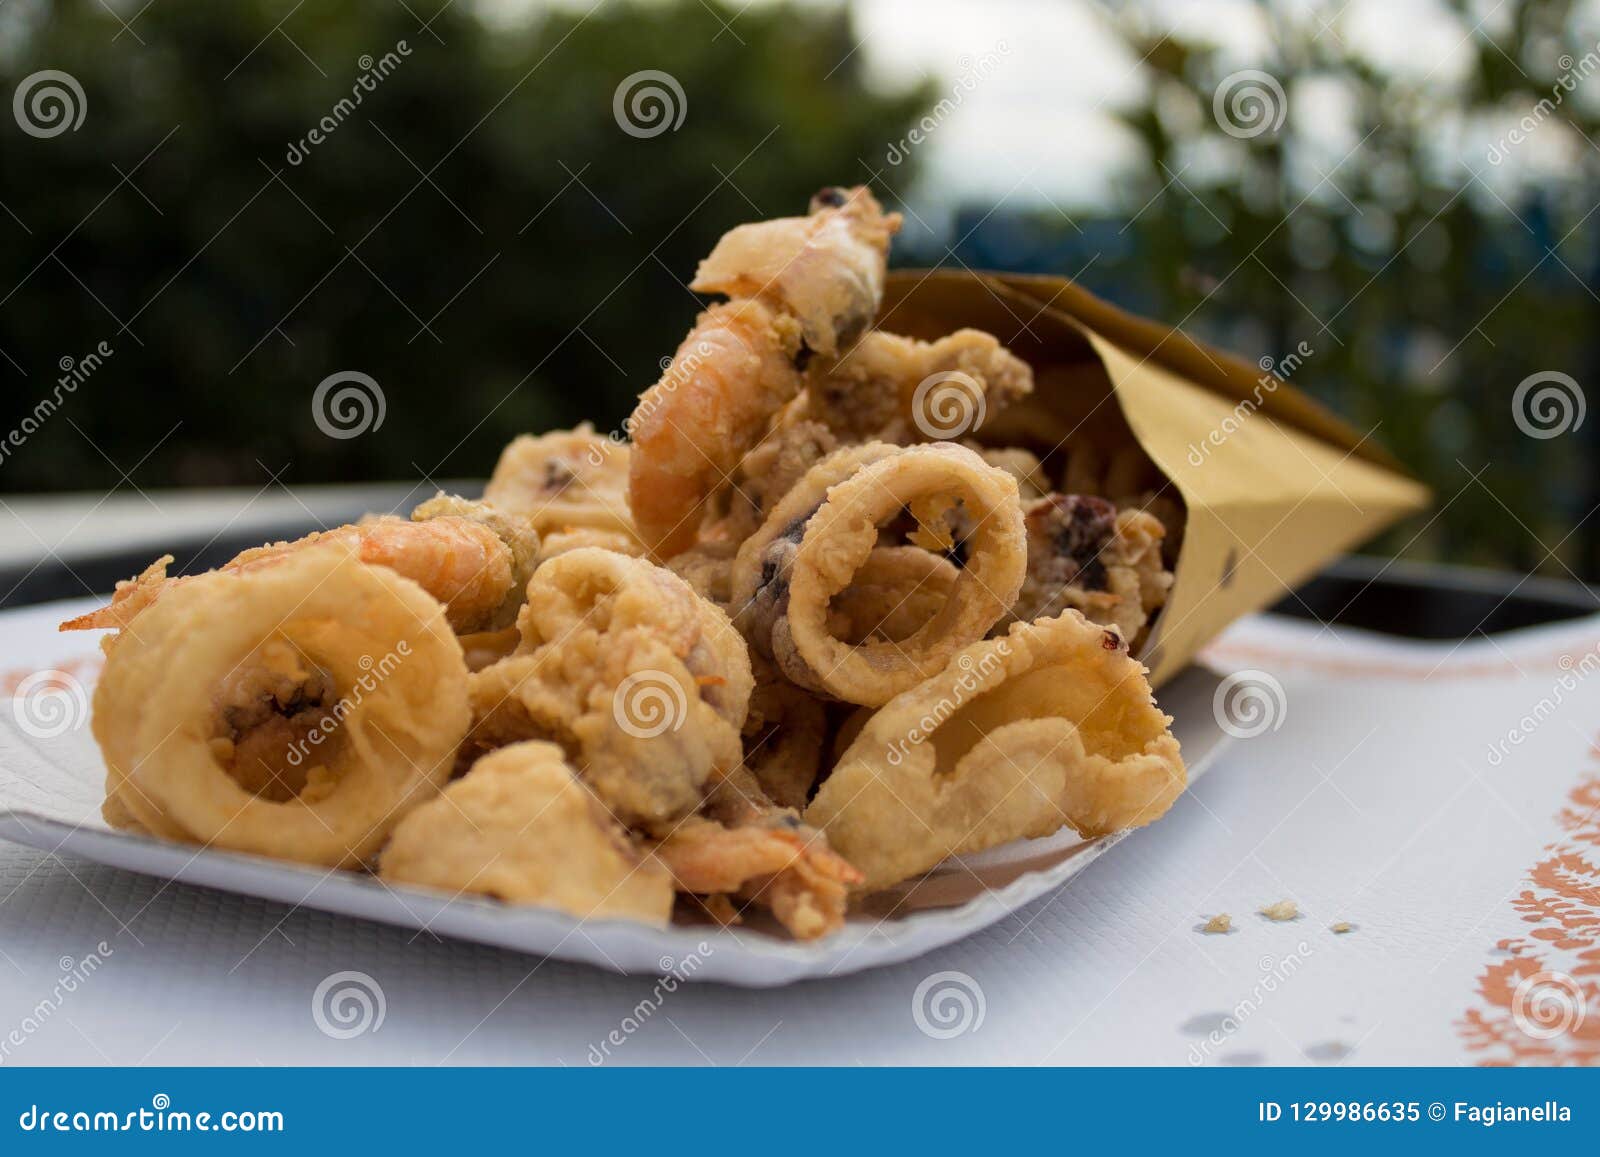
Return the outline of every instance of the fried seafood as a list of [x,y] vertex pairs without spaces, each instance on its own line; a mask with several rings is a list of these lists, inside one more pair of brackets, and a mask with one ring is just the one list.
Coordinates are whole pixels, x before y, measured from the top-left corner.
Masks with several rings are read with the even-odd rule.
[[[537,537],[509,523],[496,524],[513,537],[509,543],[476,512],[468,516],[457,514],[428,515],[417,521],[384,515],[294,540],[246,550],[218,569],[223,573],[246,575],[272,566],[315,545],[350,545],[363,563],[386,567],[416,583],[443,604],[451,627],[462,634],[509,624],[521,599],[518,581],[527,571],[530,550],[537,550]],[[62,631],[111,628],[123,630],[166,593],[195,580],[195,576],[168,578],[166,568],[173,558],[168,554],[134,579],[118,583],[110,605],[61,624]]]
[[690,288],[697,292],[721,294],[733,299],[756,299],[798,320],[807,349],[832,356],[859,336],[877,313],[883,291],[889,242],[901,225],[900,214],[886,214],[867,188],[825,188],[812,198],[807,217],[783,218],[741,225],[729,231],[700,264]]
[[1136,647],[1151,616],[1164,604],[1173,578],[1163,565],[1161,545],[1165,530],[1158,519],[1140,510],[1120,510],[1104,499],[1085,496],[1052,494],[1029,505],[1025,512],[1028,549],[1028,574],[1007,622],[1052,616],[1069,607],[1078,610],[1094,622],[1117,627]]
[[744,730],[745,744],[744,764],[765,796],[781,807],[803,808],[820,774],[828,729],[825,703],[788,681],[769,660],[757,655],[751,657],[756,681]]
[[463,652],[437,600],[390,569],[363,564],[353,543],[341,542],[293,553],[270,566],[215,572],[178,583],[139,616],[138,628],[115,637],[96,693],[92,727],[108,764],[106,820],[132,819],[143,829],[169,838],[334,867],[353,867],[373,855],[395,822],[444,783],[469,722]]
[[[875,443],[843,451],[814,468],[777,507],[760,532],[743,546],[735,566],[734,595],[740,629],[797,684],[840,700],[876,706],[939,671],[957,649],[981,637],[1013,604],[1024,579],[1026,560],[1022,515],[1015,480],[1005,471],[989,467],[974,453],[949,442],[898,449]],[[829,632],[829,611],[880,542],[880,527],[907,510],[917,526],[908,538],[912,545],[944,553],[956,548],[947,517],[957,505],[972,529],[963,543],[963,564],[945,599],[930,618],[899,639],[845,640]]]
[[825,832],[832,847],[865,874],[865,890],[880,889],[924,871],[951,855],[976,852],[1014,839],[1050,835],[1066,824],[1086,838],[1149,823],[1163,815],[1185,786],[1185,770],[1168,719],[1154,706],[1143,666],[1131,658],[1121,637],[1069,610],[1058,617],[1014,625],[1005,636],[971,645],[935,676],[893,699],[868,720],[805,812],[805,821]]
[[987,417],[1033,391],[1031,366],[1005,349],[992,334],[966,328],[930,343],[878,330],[867,333],[837,361],[817,361],[807,370],[805,416],[825,425],[844,443],[877,439],[902,445],[958,438],[980,430]]
[[530,738],[557,742],[574,762],[579,774],[616,818],[628,825],[684,817],[699,804],[712,771],[733,769],[741,759],[740,737],[753,683],[746,646],[725,615],[667,570],[644,561],[589,547],[564,554],[541,566],[528,586],[528,600],[518,624],[523,638],[514,654],[470,676],[474,721],[470,744],[482,750]]
[[587,547],[595,547],[635,557],[641,556],[644,552],[643,546],[631,532],[597,527],[573,526],[545,532],[540,539],[537,563],[542,563],[576,549]]
[[477,760],[464,777],[446,786],[441,797],[417,807],[397,825],[380,861],[380,876],[389,882],[422,885],[455,894],[477,893],[509,902],[559,909],[577,917],[626,917],[659,926],[667,924],[673,904],[673,880],[660,863],[638,848],[567,765],[560,748],[550,743],[526,742],[504,747]]
[[[1135,658],[1171,588],[1185,508],[1134,435],[1099,361],[1068,355],[1036,368],[984,331],[962,328],[927,340],[876,330],[890,241],[901,225],[865,188],[824,188],[805,215],[734,227],[699,265],[691,289],[728,298],[705,309],[625,424],[627,442],[583,425],[510,442],[478,502],[440,493],[405,517],[385,516],[245,552],[206,576],[168,577],[168,555],[63,630],[110,628],[93,725],[107,762],[106,822],[126,830],[334,867],[374,867],[386,882],[662,926],[689,898],[726,924],[759,907],[798,940],[826,936],[842,927],[851,899],[927,870],[948,856],[1071,827],[1086,837],[1151,822],[1185,785],[1179,751]],[[957,299],[942,292],[916,330]]]
[[[692,817],[672,827],[652,850],[672,874],[680,891],[710,898],[735,897],[770,909],[777,920],[798,940],[815,939],[837,930],[843,924],[851,888],[861,883],[862,877],[849,862],[831,850],[824,835],[803,823],[795,811],[770,805],[748,778],[734,776],[720,784],[708,815]],[[737,919],[737,907],[712,902],[707,909]]]
[[911,545],[874,548],[848,586],[831,601],[827,630],[835,637],[854,646],[869,640],[901,641],[913,635],[924,623],[928,622],[949,599],[961,572],[946,556]]
[[538,436],[521,435],[505,447],[485,489],[484,501],[499,509],[526,517],[540,533],[582,526],[630,535],[634,532],[627,497],[630,454],[629,446],[597,433],[587,421],[570,430],[558,430]]
[[794,363],[802,345],[798,324],[758,302],[741,300],[708,308],[684,340],[664,376],[642,395],[629,423],[633,444],[629,467],[628,503],[640,534],[660,559],[667,559],[694,544],[708,501],[747,452],[760,441],[773,415],[798,393],[802,381]]

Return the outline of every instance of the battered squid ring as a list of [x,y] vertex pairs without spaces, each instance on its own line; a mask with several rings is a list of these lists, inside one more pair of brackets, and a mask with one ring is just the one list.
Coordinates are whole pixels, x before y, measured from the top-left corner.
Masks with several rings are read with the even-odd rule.
[[[1016,600],[1026,573],[1026,540],[1016,480],[1005,471],[988,466],[976,453],[952,443],[935,443],[882,453],[881,443],[851,449],[820,463],[785,499],[741,554],[736,573],[736,600],[750,590],[752,565],[761,559],[749,597],[735,604],[747,609],[744,621],[789,677],[801,685],[848,702],[876,707],[941,670],[957,649],[982,637]],[[854,645],[830,633],[828,622],[832,601],[846,589],[879,542],[879,526],[908,509],[920,521],[913,542],[949,549],[955,546],[944,523],[944,512],[958,499],[972,532],[963,542],[967,561],[933,617],[900,639],[870,639]],[[790,558],[774,558],[773,544],[795,534],[794,513],[813,501],[821,489],[826,499],[798,527],[800,539]],[[828,481],[851,465],[850,454],[867,461],[833,486]]]
[[866,876],[863,890],[878,890],[931,868],[952,854],[972,853],[1017,839],[1048,836],[1068,824],[1085,838],[1147,824],[1162,816],[1185,787],[1186,773],[1168,718],[1154,706],[1144,668],[1129,655],[1121,636],[1069,611],[1056,618],[1015,624],[1005,636],[968,646],[941,673],[895,698],[869,718],[818,792],[804,818]]
[[[212,572],[176,585],[111,646],[95,698],[92,728],[108,763],[108,817],[130,819],[156,835],[331,867],[354,867],[374,854],[396,822],[446,780],[469,722],[464,655],[439,602],[393,571],[359,562],[346,545],[315,546],[246,572]],[[219,695],[269,647],[294,650],[339,699],[321,704],[322,741],[303,745],[302,762],[314,762],[305,791],[279,802],[250,793],[229,772],[230,742],[218,739]]]

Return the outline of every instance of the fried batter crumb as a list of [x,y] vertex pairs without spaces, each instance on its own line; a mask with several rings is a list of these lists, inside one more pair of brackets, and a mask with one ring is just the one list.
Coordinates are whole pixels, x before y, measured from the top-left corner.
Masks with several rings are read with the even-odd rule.
[[1330,926],[1330,931],[1336,934],[1345,934],[1355,931],[1355,926],[1347,921],[1339,921]]
[[1276,922],[1284,922],[1297,919],[1300,914],[1297,904],[1294,900],[1285,899],[1260,909],[1260,914]]
[[1232,931],[1231,915],[1227,913],[1219,913],[1209,918],[1201,930],[1204,934],[1226,934]]

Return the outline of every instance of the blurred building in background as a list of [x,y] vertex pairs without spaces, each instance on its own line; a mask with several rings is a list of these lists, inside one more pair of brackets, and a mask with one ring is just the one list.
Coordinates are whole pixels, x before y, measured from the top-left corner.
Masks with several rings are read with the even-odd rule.
[[[689,324],[697,302],[682,286],[717,235],[737,221],[798,212],[818,184],[867,181],[908,213],[895,261],[1069,274],[1107,298],[1268,364],[1295,355],[1293,380],[1393,449],[1438,490],[1437,511],[1391,533],[1378,550],[1599,579],[1597,435],[1582,389],[1600,376],[1593,321],[1600,306],[1600,11],[1561,0],[1308,3],[901,0],[778,3],[409,0],[388,2],[14,0],[0,8],[0,75],[15,115],[0,122],[0,381],[0,427],[15,429],[53,399],[26,439],[0,456],[0,492],[482,475],[512,434],[583,419],[616,427]],[[309,398],[319,382],[345,369],[383,383],[384,423],[359,439],[329,439],[316,426]],[[66,74],[81,93],[82,123],[66,129],[31,119],[39,73]]]

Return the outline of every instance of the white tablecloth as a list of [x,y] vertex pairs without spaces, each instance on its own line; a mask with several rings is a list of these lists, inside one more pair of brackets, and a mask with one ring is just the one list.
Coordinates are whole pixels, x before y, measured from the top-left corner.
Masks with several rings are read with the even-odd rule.
[[[1217,666],[1266,672],[1283,692],[1238,726],[1263,733],[1237,742],[1161,823],[1128,839],[1063,889],[975,937],[905,965],[768,992],[690,984],[663,995],[656,983],[151,879],[20,847],[0,845],[0,1064],[591,1063],[613,1029],[625,1043],[609,1047],[609,1064],[968,1063],[1175,1064],[1398,1063],[1600,1059],[1600,1000],[1577,958],[1595,942],[1600,851],[1600,761],[1592,746],[1600,710],[1600,618],[1452,646],[1404,644],[1262,617],[1236,625],[1209,653]],[[45,666],[62,665],[92,679],[93,639],[51,634],[49,609],[0,615],[6,686]],[[339,972],[363,973],[382,994],[382,1021],[344,1039],[313,1011],[317,987]],[[1301,917],[1274,923],[1257,910],[1289,898]],[[1231,914],[1233,933],[1209,936],[1199,929],[1215,913]]]

